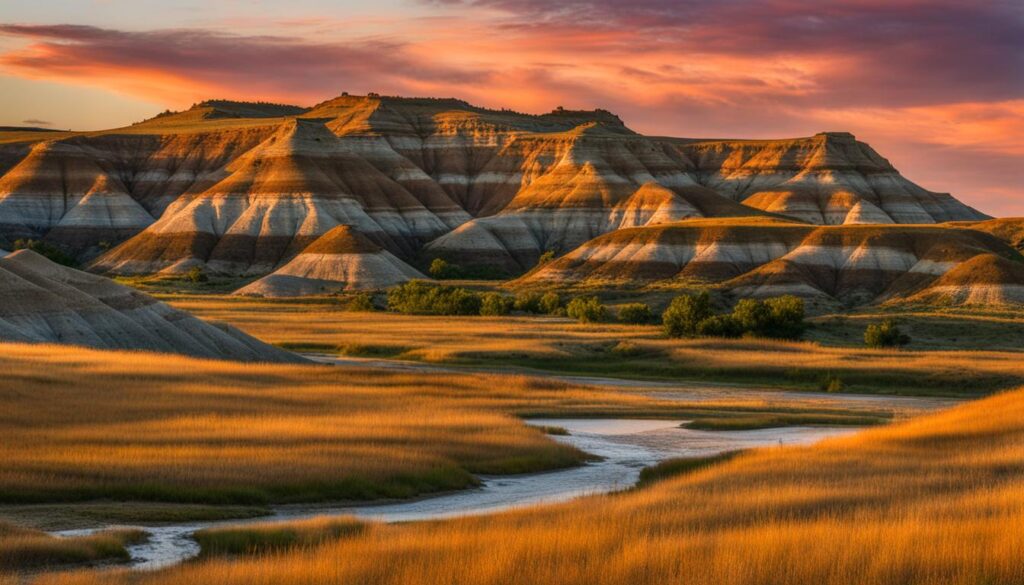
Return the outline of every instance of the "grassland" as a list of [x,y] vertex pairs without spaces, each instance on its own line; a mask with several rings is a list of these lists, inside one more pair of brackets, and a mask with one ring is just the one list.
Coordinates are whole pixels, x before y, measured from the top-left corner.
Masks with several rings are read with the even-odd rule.
[[[635,416],[679,418],[768,417],[781,424],[813,417],[823,424],[862,424],[888,421],[892,413],[872,408],[845,409],[825,404],[731,400],[686,403],[655,399],[639,393],[598,389],[522,376],[406,372],[310,365],[282,366],[229,363],[154,354],[98,351],[56,346],[6,344],[0,357],[0,504],[36,504],[101,500],[235,505],[242,515],[252,516],[251,506],[300,501],[341,501],[407,497],[477,485],[476,474],[509,474],[572,466],[584,461],[588,455],[552,440],[543,430],[526,426],[518,416]],[[159,518],[173,517],[175,510],[142,507],[122,512],[137,520],[149,511]],[[203,514],[211,510],[185,507],[178,514]]]
[[[290,302],[208,296],[169,296],[170,303],[208,319],[226,321],[259,338],[294,350],[494,368],[527,368],[564,373],[643,379],[667,379],[742,383],[818,391],[828,377],[840,377],[847,391],[976,396],[1024,384],[1020,352],[976,350],[948,349],[893,351],[860,348],[864,326],[892,316],[889,312],[817,321],[806,342],[799,343],[756,340],[666,339],[658,327],[613,324],[581,325],[562,319],[546,317],[433,317],[347,312],[336,299],[304,299]],[[1004,339],[1003,346],[1012,346],[1024,330],[1024,318],[1010,314],[934,313],[904,317],[916,339],[936,339],[952,330],[972,331],[975,338]],[[814,342],[816,336],[835,345]]]
[[495,585],[505,583],[638,585],[648,583],[823,585],[960,584],[1017,584],[1024,581],[1024,530],[1024,430],[1024,389],[968,404],[940,413],[806,447],[779,447],[743,453],[727,461],[625,493],[591,497],[566,504],[492,516],[403,525],[371,525],[361,534],[286,555],[233,561],[214,560],[146,576],[66,575],[43,579],[40,583],[67,585],[129,582],[144,585],[215,583],[222,585],[310,585],[319,583]]
[[362,532],[368,525],[353,518],[339,517],[323,517],[291,522],[262,523],[222,527],[201,530],[195,533],[194,537],[201,547],[200,557],[218,556],[257,555],[299,549],[309,549],[326,542],[356,535]]
[[111,530],[87,536],[62,538],[58,538],[39,531],[18,526],[0,521],[0,571],[11,569],[26,570],[70,564],[123,561],[128,559],[127,545],[140,542],[146,538],[145,532],[135,530]]

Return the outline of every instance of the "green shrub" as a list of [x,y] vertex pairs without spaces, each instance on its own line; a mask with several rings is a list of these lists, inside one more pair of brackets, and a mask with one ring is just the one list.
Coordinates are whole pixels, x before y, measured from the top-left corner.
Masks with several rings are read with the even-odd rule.
[[562,300],[559,294],[552,291],[550,291],[541,296],[537,304],[539,312],[552,315],[559,313],[562,308]]
[[583,323],[591,323],[604,321],[607,317],[607,309],[596,296],[590,296],[586,297],[577,297],[571,300],[566,308],[568,317],[575,319]]
[[540,304],[543,297],[539,293],[533,292],[521,292],[515,296],[513,306],[516,311],[531,313],[537,313],[541,312]]
[[480,315],[487,316],[501,316],[509,314],[513,305],[513,299],[509,297],[496,292],[491,292],[484,295],[481,300]]
[[554,260],[555,258],[555,251],[549,250],[541,254],[539,258],[537,263],[537,267],[542,266]]
[[200,283],[207,282],[209,279],[207,275],[200,266],[193,266],[186,274],[186,278],[189,282],[196,283]]
[[644,324],[653,321],[653,314],[649,306],[643,303],[629,303],[621,306],[618,312],[618,317],[621,322],[632,324]]
[[782,339],[796,339],[800,337],[805,329],[804,316],[805,316],[803,300],[790,295],[760,301],[753,299],[742,299],[735,306],[731,316],[743,332],[755,336]]
[[450,279],[459,277],[460,273],[459,267],[441,258],[434,258],[429,268],[429,273],[432,278],[440,280],[445,279]]
[[696,330],[696,335],[707,337],[716,337],[733,338],[740,337],[743,331],[739,324],[729,315],[716,315],[703,320],[699,323]]
[[354,312],[371,312],[377,310],[373,302],[373,294],[363,292],[356,295],[352,298],[346,306],[346,310]]
[[841,379],[837,375],[829,374],[823,378],[819,384],[819,389],[822,391],[832,393],[838,393],[844,391],[845,385]]
[[696,295],[686,295],[674,298],[662,316],[664,330],[669,337],[679,337],[696,335],[699,323],[713,316],[709,295],[705,290]]
[[387,302],[389,309],[398,312],[408,314],[441,315],[479,315],[481,307],[481,300],[479,295],[460,287],[440,286],[417,280],[413,280],[393,288],[387,292]]
[[13,245],[13,250],[28,249],[58,264],[71,267],[77,266],[77,263],[73,257],[67,254],[59,248],[46,242],[32,239],[17,239]]
[[887,320],[882,323],[869,325],[866,329],[864,335],[864,339],[865,343],[868,347],[877,348],[902,347],[910,343],[910,337],[901,331],[892,320]]

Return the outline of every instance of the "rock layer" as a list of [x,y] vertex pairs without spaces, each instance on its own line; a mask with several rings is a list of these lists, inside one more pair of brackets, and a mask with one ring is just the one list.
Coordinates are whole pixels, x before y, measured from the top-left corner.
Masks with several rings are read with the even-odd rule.
[[135,236],[91,264],[94,270],[123,274],[182,272],[196,265],[224,275],[258,276],[282,267],[316,239],[338,225],[350,225],[399,258],[415,264],[442,255],[468,267],[475,265],[518,273],[530,268],[544,251],[563,253],[606,232],[691,218],[780,214],[817,224],[912,223],[983,220],[985,216],[944,194],[932,193],[903,178],[882,156],[846,133],[827,133],[800,139],[767,141],[701,140],[649,137],[634,133],[610,112],[558,110],[539,116],[478,108],[458,100],[342,96],[310,108],[220,101],[204,102],[185,112],[169,113],[127,128],[89,134],[0,131],[0,246],[25,237],[49,240],[84,261],[128,237]]
[[692,220],[668,225],[620,230],[594,239],[524,278],[521,285],[576,284],[617,286],[652,284],[714,284],[742,296],[764,297],[787,294],[836,300],[848,304],[864,304],[918,291],[945,273],[979,255],[994,255],[1015,262],[1024,258],[995,237],[975,230],[933,226],[815,226],[768,219]]
[[271,297],[292,297],[360,290],[381,290],[414,279],[422,279],[426,277],[349,226],[337,226],[319,238],[284,266],[272,273],[238,290],[235,294]]
[[947,306],[982,305],[989,306],[1024,305],[1024,262],[1011,260],[1001,256],[990,254],[982,254],[958,265],[919,293],[913,295],[906,299],[905,303]]
[[115,283],[105,278],[58,265],[31,251],[21,250],[0,258],[0,323],[0,341],[59,343],[109,349],[130,349],[176,353],[208,358],[261,362],[303,362],[301,358],[263,343],[229,326],[207,323],[132,289]]

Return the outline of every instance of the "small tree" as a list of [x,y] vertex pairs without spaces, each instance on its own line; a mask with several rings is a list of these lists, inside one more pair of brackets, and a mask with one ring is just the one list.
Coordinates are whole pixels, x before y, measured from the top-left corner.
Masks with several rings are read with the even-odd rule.
[[866,346],[874,348],[880,348],[901,347],[910,343],[911,338],[900,330],[892,320],[887,320],[879,324],[872,324],[867,327],[864,334],[864,339]]
[[555,252],[553,250],[549,250],[541,254],[538,260],[537,265],[539,267],[544,265],[554,260],[555,256]]
[[618,312],[618,317],[621,322],[632,324],[643,324],[651,322],[653,318],[653,314],[649,306],[643,303],[629,303],[621,306]]
[[513,305],[513,299],[509,297],[496,292],[491,292],[484,295],[481,300],[480,315],[487,316],[501,316],[509,314]]
[[559,294],[553,291],[549,291],[539,298],[537,305],[538,310],[542,313],[551,315],[558,314],[562,307],[562,300]]
[[371,312],[377,310],[373,302],[373,295],[366,292],[355,295],[346,306],[346,310],[354,312]]
[[540,302],[542,298],[540,294],[535,292],[521,292],[515,297],[513,306],[515,310],[528,313],[536,313],[540,312]]
[[743,332],[758,336],[765,335],[769,328],[771,320],[771,309],[764,303],[755,299],[741,299],[735,306],[732,313],[732,318],[738,325]]
[[429,270],[430,276],[438,280],[456,278],[459,272],[459,267],[448,262],[442,258],[435,258],[431,263]]
[[186,278],[189,282],[196,283],[200,283],[207,282],[209,279],[207,275],[200,266],[193,266],[186,274]]
[[587,297],[576,297],[568,304],[566,308],[568,316],[583,323],[591,323],[603,321],[607,318],[607,309],[599,300],[596,296],[591,296]]
[[742,335],[743,330],[733,317],[729,315],[716,315],[703,320],[697,325],[696,332],[697,335],[707,337],[714,337],[735,338]]
[[691,336],[696,334],[699,323],[713,316],[709,295],[705,290],[696,295],[686,295],[675,298],[664,312],[662,317],[664,330],[669,337]]
[[770,337],[782,339],[798,339],[806,329],[804,303],[802,299],[791,295],[787,295],[769,299],[764,302],[770,313],[769,330],[763,333]]

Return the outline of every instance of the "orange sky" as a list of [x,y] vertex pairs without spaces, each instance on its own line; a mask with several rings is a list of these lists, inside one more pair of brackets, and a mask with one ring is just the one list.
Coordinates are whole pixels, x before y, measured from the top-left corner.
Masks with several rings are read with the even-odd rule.
[[158,3],[154,1],[82,0],[31,3],[0,19],[0,125],[46,125],[87,129],[128,124],[165,108],[178,109],[207,98],[258,99],[309,105],[343,92],[460,97],[479,105],[542,113],[555,107],[612,109],[638,132],[694,137],[784,137],[847,129],[873,145],[913,180],[932,190],[947,191],[993,215],[1024,215],[1024,4],[1016,0],[955,1],[951,0],[716,0],[563,0],[382,0],[374,4],[317,0]]

